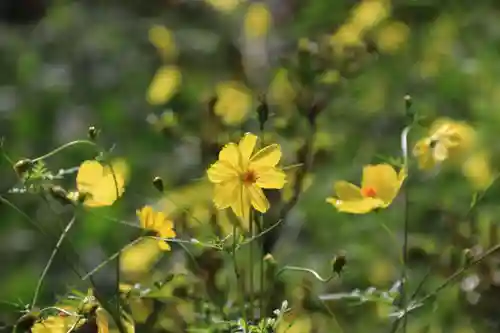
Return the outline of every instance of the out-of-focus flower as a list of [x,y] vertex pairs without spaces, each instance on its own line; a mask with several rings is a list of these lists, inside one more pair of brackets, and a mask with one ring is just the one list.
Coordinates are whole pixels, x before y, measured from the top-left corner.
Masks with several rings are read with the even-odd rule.
[[490,164],[490,157],[488,153],[484,151],[480,151],[472,154],[465,161],[462,166],[462,171],[464,175],[469,181],[473,187],[477,190],[484,190],[490,186],[494,179]]
[[170,30],[163,26],[159,25],[155,25],[149,29],[149,41],[157,48],[161,55],[164,60],[172,60],[176,58],[178,54],[178,51],[176,46],[175,39],[173,34]]
[[348,21],[337,30],[331,38],[332,46],[337,50],[341,50],[347,46],[353,46],[361,44],[363,38],[366,33],[378,25],[382,21],[388,17],[390,9],[390,2],[385,0],[364,0],[355,7],[354,8]]
[[238,144],[234,143],[229,143],[220,151],[218,160],[206,171],[210,181],[215,184],[214,199],[215,206],[219,209],[231,208],[236,215],[245,221],[249,219],[251,205],[258,211],[264,213],[269,209],[269,202],[261,189],[281,189],[285,185],[286,175],[277,165],[281,158],[281,148],[277,143],[265,147],[254,153],[258,138],[255,134],[246,133]]
[[181,72],[177,66],[173,65],[165,65],[160,68],[156,73],[151,83],[147,92],[147,100],[149,104],[156,105],[160,105],[166,103],[177,93],[178,89],[181,84],[182,80],[182,76]]
[[108,164],[102,164],[98,161],[92,160],[85,161],[80,165],[76,179],[77,191],[69,194],[69,198],[75,200],[83,196],[83,205],[90,207],[110,206],[124,193],[125,185],[129,173],[128,166],[125,161],[121,159],[117,159]]
[[158,245],[161,250],[168,251],[171,249],[170,246],[165,239],[173,238],[177,235],[173,229],[173,223],[171,220],[167,219],[163,212],[155,212],[151,206],[146,206],[136,212],[140,220],[141,227],[148,230],[154,231],[162,240],[158,240]]
[[400,170],[399,175],[392,166],[388,164],[380,164],[376,165],[368,165],[364,167],[363,172],[361,187],[345,181],[339,181],[334,184],[334,187],[337,197],[330,197],[325,200],[335,206],[339,212],[343,212],[357,214],[364,214],[378,208],[385,208],[389,206],[397,195],[406,176],[405,168]]
[[215,9],[221,12],[228,13],[234,11],[243,0],[204,0]]
[[407,41],[410,31],[409,27],[402,22],[396,21],[383,26],[379,30],[376,35],[376,42],[379,50],[384,53],[394,53],[400,49],[403,44]]
[[430,128],[428,136],[418,141],[413,150],[413,155],[417,158],[420,169],[431,169],[436,166],[447,160],[455,160],[460,159],[468,155],[471,151],[475,144],[476,136],[474,129],[466,123],[452,120],[447,118],[443,118],[435,121]]
[[235,125],[241,123],[246,117],[252,105],[252,97],[250,91],[241,83],[233,81],[227,81],[217,84],[216,89],[217,101],[214,108],[214,113],[222,118],[223,122],[229,125]]
[[248,6],[247,12],[245,16],[244,23],[244,30],[246,38],[260,38],[266,35],[270,28],[272,18],[270,12],[268,8],[264,3],[260,3],[256,2]]

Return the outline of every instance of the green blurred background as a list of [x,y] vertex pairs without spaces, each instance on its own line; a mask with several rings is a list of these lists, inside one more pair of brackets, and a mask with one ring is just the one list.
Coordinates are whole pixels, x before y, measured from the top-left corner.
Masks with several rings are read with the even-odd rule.
[[[135,222],[135,211],[147,203],[160,206],[175,220],[178,237],[208,239],[213,232],[199,224],[210,224],[210,186],[202,180],[219,147],[247,131],[259,132],[256,109],[263,95],[268,97],[270,114],[263,138],[283,145],[284,165],[296,163],[297,150],[305,140],[308,123],[291,101],[300,92],[325,105],[318,118],[314,148],[314,161],[299,201],[277,234],[273,254],[280,265],[306,266],[328,276],[331,258],[342,249],[349,259],[342,277],[325,284],[299,273],[287,273],[285,294],[297,322],[287,332],[390,332],[390,306],[380,301],[358,303],[334,296],[371,287],[388,291],[399,278],[404,209],[400,198],[387,210],[361,217],[338,213],[324,199],[333,194],[332,183],[343,178],[358,183],[363,165],[401,156],[400,135],[405,125],[404,94],[412,94],[414,111],[430,120],[443,116],[467,121],[476,128],[494,163],[499,161],[500,95],[500,5],[497,1],[377,0],[272,0],[265,3],[272,19],[248,19],[252,1],[210,0],[93,1],[3,0],[0,6],[0,130],[6,154],[15,161],[25,157],[34,158],[72,140],[85,139],[90,124],[100,129],[99,143],[129,163],[131,175],[124,197],[111,207],[81,213],[69,237],[86,272],[138,235],[135,229],[111,221],[104,216]],[[459,174],[416,174],[410,193],[410,286],[413,290],[429,269],[433,272],[420,292],[431,291],[460,266],[462,249],[471,248],[478,253],[497,243],[499,208],[495,198],[500,191],[494,184],[472,215],[467,213],[474,190]],[[438,299],[409,316],[408,332],[499,332],[500,274],[498,257],[491,256],[440,293]],[[39,235],[21,215],[6,205],[0,203],[0,301],[29,303],[39,275],[50,255],[54,242]],[[8,160],[0,159],[1,194],[41,225],[56,229],[72,217],[68,209],[39,195],[8,193],[9,189],[20,185]],[[80,281],[58,255],[46,279],[39,303],[50,304],[71,287],[85,291],[89,284]],[[95,151],[85,146],[75,146],[47,160],[47,167],[55,172],[78,166],[83,160],[95,157]],[[176,272],[184,261],[182,248],[176,246],[147,272]],[[150,86],[161,65],[180,71],[183,79],[164,78],[155,99]],[[111,264],[95,276],[105,293],[113,294],[116,275]],[[163,25],[172,40],[163,49],[153,46],[150,28]],[[15,307],[1,303],[0,320],[10,323],[20,315]],[[167,193],[163,199],[150,183],[154,176],[162,176]],[[224,101],[214,115],[207,109],[214,94]],[[134,273],[135,261],[124,275],[133,284],[143,275]],[[217,85],[222,82],[236,82],[245,89],[224,90]],[[67,175],[59,184],[74,189],[74,174]],[[410,134],[410,146],[426,132],[420,129]],[[306,77],[298,87],[293,81],[294,73]],[[304,55],[312,64],[302,73]],[[304,292],[303,284],[313,287],[312,296]],[[319,306],[318,295],[326,300]]]

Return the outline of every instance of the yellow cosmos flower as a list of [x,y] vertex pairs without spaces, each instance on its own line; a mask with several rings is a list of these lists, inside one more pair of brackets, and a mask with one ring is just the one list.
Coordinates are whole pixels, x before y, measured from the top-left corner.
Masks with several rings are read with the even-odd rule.
[[69,197],[74,199],[80,194],[84,196],[83,205],[90,207],[110,206],[124,193],[125,185],[129,172],[127,164],[124,160],[119,159],[111,162],[111,165],[107,164],[102,165],[99,161],[91,160],[85,161],[80,165],[76,179],[78,193],[70,193]]
[[[159,237],[164,239],[176,237],[176,233],[173,229],[173,223],[171,220],[167,219],[163,212],[155,212],[151,206],[146,206],[136,212],[140,220],[141,227],[152,231],[156,232]],[[161,250],[168,251],[171,249],[169,244],[164,240],[159,240],[158,245]]]
[[224,123],[230,125],[235,125],[239,124],[245,120],[252,105],[252,96],[250,90],[242,83],[235,81],[225,81],[220,83],[215,87],[217,98],[214,108],[215,114],[221,117]]
[[330,197],[325,200],[333,205],[341,212],[356,214],[364,214],[378,208],[385,208],[390,205],[400,190],[403,181],[406,176],[406,173],[403,168],[398,174],[392,166],[388,164],[380,164],[376,165],[368,165],[364,167],[363,172],[361,187],[355,185],[345,181],[339,181],[334,184],[334,187],[337,197]]
[[248,220],[251,206],[260,212],[265,213],[269,208],[269,202],[261,189],[281,189],[285,185],[286,175],[277,165],[281,158],[281,147],[277,144],[269,145],[254,153],[258,137],[250,133],[246,133],[238,144],[234,143],[227,144],[219,153],[219,159],[206,171],[210,181],[215,184],[214,199],[215,206],[219,209],[231,208],[236,215],[246,221]]
[[418,141],[413,150],[413,155],[417,158],[420,169],[430,169],[440,164],[446,160],[452,160],[461,157],[470,152],[475,142],[475,132],[473,128],[464,122],[460,122],[445,118],[436,120],[430,128],[428,136]]

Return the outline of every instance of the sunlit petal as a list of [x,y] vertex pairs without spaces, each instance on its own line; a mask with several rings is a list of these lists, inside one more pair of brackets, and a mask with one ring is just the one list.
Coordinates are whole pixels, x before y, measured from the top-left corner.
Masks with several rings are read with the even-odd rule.
[[236,196],[231,205],[231,207],[236,216],[240,217],[244,222],[249,220],[251,202],[250,198],[249,193],[245,186],[238,186],[236,193]]
[[251,157],[258,139],[259,138],[255,135],[251,133],[246,133],[240,141],[239,144],[239,149],[244,163],[247,164]]
[[242,159],[240,151],[237,144],[233,143],[229,143],[223,147],[219,154],[219,161],[231,166],[233,168],[238,171],[242,171],[242,162],[241,164]]
[[214,198],[213,196],[214,203],[217,209],[224,209],[232,205],[236,199],[238,194],[238,188],[242,186],[238,181],[230,181],[218,184],[215,184],[214,189]]
[[250,164],[250,168],[269,167],[273,167],[277,165],[281,158],[282,154],[280,145],[274,144],[265,147],[252,156]]
[[340,199],[345,200],[359,200],[363,198],[362,194],[361,193],[361,189],[357,186],[353,184],[346,181],[337,181],[334,185],[334,189],[336,194]]
[[231,180],[231,179],[238,178],[238,172],[229,163],[222,161],[218,161],[213,164],[210,167],[207,171],[207,175],[210,181],[214,183],[219,183]]
[[286,182],[286,173],[276,168],[259,168],[255,170],[257,177],[256,183],[260,188],[269,189],[279,189],[283,188]]
[[356,214],[365,214],[370,212],[377,208],[383,207],[384,204],[382,200],[374,198],[364,198],[360,200],[348,201],[341,200],[337,198],[331,197],[326,199],[326,201],[336,207],[339,212],[349,213]]
[[262,213],[265,213],[269,208],[269,203],[266,197],[261,188],[256,185],[257,184],[253,184],[247,187],[251,201],[252,206],[258,211]]
[[388,205],[396,196],[400,186],[400,182],[398,178],[398,175],[392,166],[388,164],[379,164],[377,165],[368,165],[364,167],[363,171],[362,188],[370,188],[374,189],[376,193],[376,197],[381,199]]

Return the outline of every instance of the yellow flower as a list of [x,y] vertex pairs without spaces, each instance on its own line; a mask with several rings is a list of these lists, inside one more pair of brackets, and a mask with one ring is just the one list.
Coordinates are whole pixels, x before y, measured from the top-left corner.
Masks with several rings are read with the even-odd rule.
[[464,122],[460,122],[445,118],[442,118],[435,121],[429,130],[429,135],[417,142],[413,150],[413,154],[417,158],[420,169],[430,169],[440,164],[446,160],[455,160],[470,152],[475,142],[475,132],[473,128]]
[[236,81],[225,81],[217,84],[216,89],[217,100],[214,109],[215,114],[221,117],[224,123],[230,125],[236,125],[242,122],[247,116],[252,104],[252,97],[249,89],[241,83]]
[[161,250],[168,251],[170,250],[170,245],[163,239],[173,238],[177,235],[173,229],[173,223],[171,220],[167,219],[163,212],[155,212],[151,206],[146,206],[136,212],[140,220],[141,227],[145,229],[151,230],[157,233],[158,237],[163,238],[162,240],[159,240],[158,245]]
[[462,171],[464,175],[470,182],[474,189],[479,190],[486,190],[491,184],[494,180],[494,176],[490,164],[490,157],[488,153],[484,151],[479,151],[472,154],[465,161],[462,166]]
[[[84,196],[83,205],[90,207],[110,206],[123,194],[126,181],[128,177],[128,167],[124,160],[116,160],[111,162],[111,165],[107,164],[104,165],[97,161],[93,160],[89,160],[84,162],[80,165],[76,179],[78,193]],[[76,197],[75,193],[71,193],[69,198]]]
[[258,139],[256,135],[247,132],[238,144],[234,143],[227,144],[219,153],[219,159],[206,171],[210,181],[215,184],[214,199],[215,206],[219,209],[231,208],[236,215],[246,221],[248,220],[251,206],[263,213],[269,209],[269,202],[261,189],[281,189],[285,185],[286,175],[277,165],[282,155],[280,146],[276,144],[267,146],[253,153]]
[[333,205],[341,212],[357,214],[364,214],[378,208],[385,208],[390,205],[398,193],[403,181],[406,176],[406,173],[403,168],[398,174],[392,166],[388,164],[380,164],[376,165],[368,165],[364,167],[363,172],[361,187],[355,185],[345,181],[339,181],[334,184],[334,187],[337,197],[330,197],[325,200]]
[[178,91],[181,85],[182,81],[182,74],[180,70],[177,66],[173,65],[164,65],[157,71],[151,82],[147,92],[146,98],[148,102],[152,105],[161,105],[167,103]]

